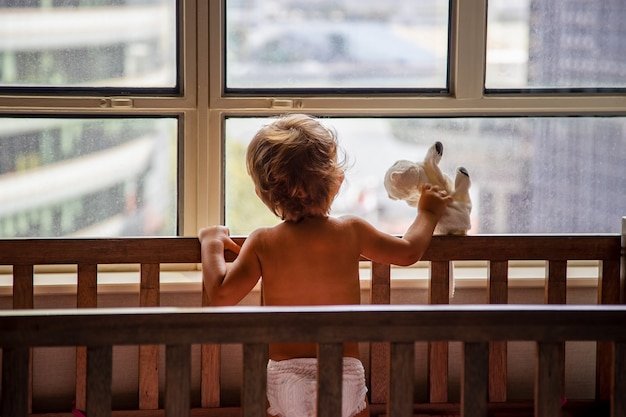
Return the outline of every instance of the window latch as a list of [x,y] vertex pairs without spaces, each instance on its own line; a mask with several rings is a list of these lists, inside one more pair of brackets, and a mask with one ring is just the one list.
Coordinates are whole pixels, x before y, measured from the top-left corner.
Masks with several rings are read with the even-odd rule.
[[302,101],[300,100],[286,99],[272,99],[271,102],[271,108],[278,109],[288,109],[301,108],[302,106]]

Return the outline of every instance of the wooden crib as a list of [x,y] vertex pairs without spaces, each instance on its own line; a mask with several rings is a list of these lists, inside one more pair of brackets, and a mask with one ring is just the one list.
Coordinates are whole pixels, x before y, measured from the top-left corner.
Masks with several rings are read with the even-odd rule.
[[[76,346],[76,405],[89,416],[196,416],[265,415],[264,390],[267,343],[275,341],[316,341],[320,343],[320,381],[319,416],[333,416],[340,407],[338,357],[342,341],[351,340],[369,343],[369,395],[372,415],[406,416],[413,415],[523,415],[554,416],[561,413],[626,416],[626,308],[624,304],[624,235],[548,235],[436,236],[423,259],[429,262],[429,305],[390,305],[391,267],[371,262],[370,306],[275,309],[264,307],[217,309],[197,307],[186,309],[159,307],[161,264],[197,264],[201,258],[196,238],[59,239],[0,240],[0,265],[12,265],[13,282],[13,310],[0,311],[0,345],[3,349],[2,384],[2,416],[27,416],[32,412],[32,346]],[[562,408],[565,351],[563,342],[572,340],[597,341],[596,398],[589,402],[569,403]],[[77,264],[76,310],[34,310],[34,265]],[[98,309],[98,264],[140,264],[140,309]],[[115,345],[139,345],[138,409],[111,411],[111,347]],[[537,341],[535,395],[529,402],[512,402],[507,399],[507,341],[516,340]],[[507,305],[509,262],[520,260],[546,260],[545,305]],[[488,282],[484,305],[449,306],[451,262],[467,260],[488,261]],[[241,405],[235,408],[220,405],[220,345],[230,343],[244,344],[244,376]],[[567,261],[599,260],[598,305],[566,306]],[[416,403],[413,396],[413,347],[416,342],[428,342],[428,401]],[[448,358],[450,341],[463,342],[463,369],[460,404],[448,400]],[[201,343],[201,403],[189,404],[189,346]],[[166,386],[164,398],[159,398],[159,346],[166,345]],[[53,416],[73,416],[69,411]]]

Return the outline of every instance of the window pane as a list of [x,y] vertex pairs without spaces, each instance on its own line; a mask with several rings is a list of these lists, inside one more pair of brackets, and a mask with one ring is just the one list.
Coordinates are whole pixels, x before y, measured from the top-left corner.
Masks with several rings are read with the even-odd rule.
[[226,88],[276,88],[280,89],[315,88],[434,88],[442,90],[447,88],[448,4],[448,0],[317,0],[227,0],[226,21],[227,40],[226,71]]
[[[389,199],[383,185],[385,171],[399,159],[423,160],[428,147],[438,139],[444,144],[444,152],[440,165],[443,172],[453,177],[457,166],[465,166],[472,179],[471,193],[473,204],[471,233],[619,233],[626,203],[626,177],[623,170],[626,165],[626,118],[579,117],[575,118],[534,118],[344,119],[330,119],[324,122],[337,130],[340,143],[351,159],[346,179],[332,209],[332,215],[352,214],[361,216],[388,232],[404,233],[416,211],[403,202]],[[230,118],[226,124],[226,222],[234,234],[247,234],[257,227],[279,222],[254,194],[252,182],[246,174],[244,154],[246,145],[259,127],[271,120]]]
[[5,117],[0,120],[0,237],[114,236],[129,235],[176,235],[177,191],[177,119],[87,119],[11,118]]
[[488,16],[486,88],[500,89],[505,88],[626,88],[626,43],[624,39],[624,23],[626,19],[626,3],[622,0],[607,0],[599,1],[577,0],[556,1],[552,0],[489,0]]
[[53,86],[78,87],[135,87],[172,88],[176,86],[176,0],[16,0],[12,1],[0,1],[0,87],[49,87]]

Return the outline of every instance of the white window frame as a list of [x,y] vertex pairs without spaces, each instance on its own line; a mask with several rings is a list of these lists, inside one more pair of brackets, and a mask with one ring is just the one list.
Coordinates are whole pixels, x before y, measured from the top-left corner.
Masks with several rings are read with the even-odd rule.
[[319,116],[383,117],[544,116],[626,116],[626,96],[618,94],[484,94],[486,48],[487,0],[451,0],[449,96],[369,95],[365,97],[356,95],[328,96],[303,95],[257,96],[231,95],[225,93],[223,52],[225,0],[181,0],[181,59],[182,83],[180,96],[72,96],[0,95],[0,114],[53,114],[101,116],[124,115],[140,116],[150,115],[179,117],[181,122],[181,181],[179,191],[182,196],[179,212],[180,236],[195,236],[200,227],[224,222],[223,157],[224,118],[231,116],[272,116],[291,111],[297,111]]

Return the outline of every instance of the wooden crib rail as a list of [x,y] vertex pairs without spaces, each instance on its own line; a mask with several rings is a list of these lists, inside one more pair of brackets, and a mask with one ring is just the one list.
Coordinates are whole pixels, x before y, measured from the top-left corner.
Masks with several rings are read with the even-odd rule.
[[[200,248],[196,238],[186,237],[151,237],[145,238],[10,239],[0,239],[0,265],[43,265],[70,264],[195,263],[200,262]],[[527,260],[618,260],[621,252],[620,235],[615,234],[529,235],[479,235],[457,236],[434,236],[430,246],[423,257],[424,261],[487,260],[492,261]],[[234,237],[235,242],[241,244],[245,241],[245,237]],[[235,260],[235,255],[227,252],[227,261]]]
[[21,417],[28,416],[28,392],[29,348],[37,346],[87,346],[87,416],[92,417],[111,416],[111,383],[112,345],[158,344],[166,346],[166,377],[165,416],[190,416],[190,350],[193,343],[244,343],[244,381],[242,405],[244,417],[265,416],[265,397],[267,344],[274,342],[320,342],[319,383],[318,416],[341,415],[341,390],[327,387],[341,387],[341,365],[342,341],[390,341],[390,395],[386,414],[396,417],[413,416],[413,372],[407,372],[406,360],[413,357],[414,341],[460,341],[464,343],[464,354],[461,397],[461,415],[465,417],[486,416],[488,399],[488,342],[496,340],[528,340],[537,342],[535,396],[535,415],[539,417],[560,415],[562,378],[551,358],[560,343],[569,340],[591,340],[611,342],[615,353],[610,407],[612,417],[626,417],[626,334],[623,330],[626,322],[626,306],[356,306],[269,308],[203,308],[115,309],[6,311],[0,315],[0,345],[3,350],[3,382],[13,382],[4,386],[3,415]]
[[[485,304],[508,304],[509,261],[522,260],[546,261],[545,304],[566,304],[567,266],[571,260],[590,260],[599,262],[598,305],[622,304],[626,298],[626,286],[624,282],[626,234],[626,219],[622,219],[624,232],[619,234],[435,236],[423,259],[429,262],[430,281],[428,291],[428,303],[434,305],[450,304],[450,283],[453,261],[487,261],[487,285]],[[196,237],[152,238],[40,239],[0,239],[0,265],[12,266],[13,286],[12,303],[14,309],[29,310],[34,308],[34,272],[37,265],[77,265],[77,283],[76,306],[81,309],[98,307],[98,266],[113,264],[140,264],[139,307],[160,307],[160,274],[163,264],[198,264],[200,260],[200,247]],[[432,404],[449,404],[448,340],[433,340],[428,342],[428,401]],[[139,345],[139,410],[159,409],[159,349],[155,344]],[[369,367],[370,402],[383,406],[388,403],[389,382],[387,378],[389,366],[390,343],[374,341],[370,344]],[[214,382],[220,379],[220,345],[208,343],[201,347],[201,408],[220,408],[220,386]],[[507,403],[507,342],[492,339],[489,343],[489,403]],[[610,400],[613,359],[612,342],[599,341],[597,345],[596,386],[596,400],[606,402]],[[370,304],[385,304],[391,303],[391,266],[371,262]],[[78,346],[76,356],[76,404],[84,408],[86,394],[86,349]],[[564,350],[561,344],[555,359],[563,368]],[[233,261],[236,255],[227,251],[226,260]],[[234,237],[241,245],[246,237]]]

